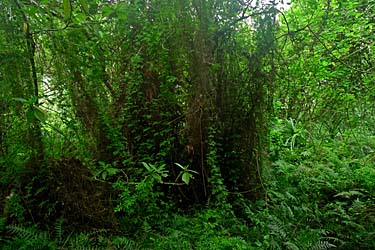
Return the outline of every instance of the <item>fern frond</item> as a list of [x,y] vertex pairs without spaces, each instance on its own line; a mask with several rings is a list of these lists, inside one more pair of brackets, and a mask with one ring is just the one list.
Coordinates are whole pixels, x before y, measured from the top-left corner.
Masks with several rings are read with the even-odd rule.
[[15,225],[10,225],[6,227],[8,231],[16,236],[21,239],[29,241],[32,240],[36,240],[40,238],[40,233],[36,230],[33,228],[29,228],[21,226]]
[[125,237],[116,237],[112,239],[112,244],[117,248],[115,249],[119,249],[133,250],[137,249],[135,242]]
[[49,242],[37,242],[39,243],[34,243],[34,244],[31,248],[29,245],[27,249],[30,250],[38,250],[53,249],[48,243]]
[[107,229],[96,229],[92,231],[85,234],[89,237],[96,236],[102,234],[108,233],[110,231]]
[[336,246],[332,244],[331,244],[327,241],[318,241],[312,248],[312,250],[324,250],[332,248],[335,248]]
[[148,221],[144,221],[142,225],[142,230],[146,233],[150,233],[152,231],[152,227],[146,222]]
[[98,239],[96,237],[100,236],[100,234],[106,233],[110,230],[104,229],[97,229],[87,233],[81,233],[73,238],[69,239],[65,240],[69,242],[69,248],[67,249],[82,250],[103,250],[108,248],[102,248],[93,246],[97,243],[96,239]]
[[38,250],[41,249],[54,249],[54,242],[50,241],[48,233],[39,231],[38,230],[37,228],[30,227],[26,227],[15,225],[10,225],[6,227],[9,232],[15,236],[15,237],[10,245],[12,250],[14,246],[18,246],[18,249]]
[[103,248],[91,246],[83,246],[79,247],[71,248],[73,250],[73,249],[76,250],[106,250]]
[[64,222],[63,218],[61,218],[57,220],[54,225],[55,233],[55,240],[59,241],[57,242],[62,242],[63,234],[63,222]]
[[300,250],[300,248],[295,244],[293,242],[287,241],[288,242],[284,242],[283,244],[285,247],[285,249],[292,250]]
[[287,238],[287,234],[284,225],[279,221],[275,221],[268,225],[268,227],[271,231],[271,235],[272,234],[276,236],[281,239],[285,239]]

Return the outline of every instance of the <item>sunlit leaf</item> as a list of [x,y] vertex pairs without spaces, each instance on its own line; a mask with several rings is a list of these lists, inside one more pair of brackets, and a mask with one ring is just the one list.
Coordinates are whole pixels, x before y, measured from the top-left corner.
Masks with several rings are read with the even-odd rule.
[[46,115],[44,111],[43,111],[38,107],[33,107],[33,111],[35,118],[37,118],[39,121],[44,122],[46,121]]
[[192,176],[190,173],[186,172],[182,174],[182,181],[186,184],[188,185]]
[[115,168],[110,168],[106,169],[107,171],[109,176],[112,176],[117,174],[120,170]]

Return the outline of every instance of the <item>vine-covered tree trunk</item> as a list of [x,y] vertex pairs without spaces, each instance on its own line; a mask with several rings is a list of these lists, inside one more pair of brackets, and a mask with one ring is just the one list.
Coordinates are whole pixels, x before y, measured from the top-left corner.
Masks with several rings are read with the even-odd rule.
[[29,68],[31,76],[30,83],[31,87],[29,88],[32,92],[28,95],[33,97],[35,100],[33,104],[33,110],[35,118],[29,123],[30,129],[29,134],[30,146],[32,150],[32,156],[30,160],[30,164],[33,172],[34,168],[38,168],[43,163],[44,157],[44,149],[42,139],[41,122],[40,118],[36,114],[39,104],[39,82],[37,74],[38,74],[35,60],[36,46],[33,35],[30,30],[30,23],[27,17],[22,8],[22,6],[18,0],[15,0],[16,5],[21,13],[23,20],[24,33],[27,47],[26,55],[28,56],[29,64],[30,64]]
[[[18,18],[15,19],[17,27],[22,27],[24,29],[16,28],[17,32],[13,32],[6,33],[8,39],[13,40],[21,56],[18,59],[11,67],[6,67],[11,65],[9,60],[4,66],[8,70],[5,74],[7,80],[13,85],[7,85],[10,87],[14,100],[24,100],[20,103],[16,104],[16,110],[20,113],[26,113],[26,118],[28,147],[31,153],[30,159],[28,161],[28,171],[33,172],[43,163],[44,157],[44,149],[42,141],[41,121],[42,117],[37,114],[39,106],[39,84],[37,68],[35,60],[36,47],[33,35],[30,29],[30,25],[29,18],[24,11],[22,4],[18,1],[15,0],[3,6],[5,7],[3,14],[9,15],[13,12],[18,14]],[[19,68],[13,66],[19,64]],[[12,27],[10,24],[8,28]],[[22,109],[21,107],[22,102],[23,103]]]

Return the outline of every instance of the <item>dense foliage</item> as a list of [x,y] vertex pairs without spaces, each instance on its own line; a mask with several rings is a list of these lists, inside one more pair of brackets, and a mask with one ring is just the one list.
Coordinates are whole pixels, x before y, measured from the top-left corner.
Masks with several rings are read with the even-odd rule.
[[296,0],[286,9],[282,1],[170,0],[142,0],[112,1],[86,0],[36,1],[2,0],[0,7],[0,249],[342,249],[375,249],[375,196],[374,73],[374,1]]

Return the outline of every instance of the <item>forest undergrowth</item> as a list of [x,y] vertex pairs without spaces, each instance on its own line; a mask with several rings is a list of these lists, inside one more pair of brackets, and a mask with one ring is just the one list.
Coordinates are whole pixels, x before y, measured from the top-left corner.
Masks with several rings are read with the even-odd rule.
[[[78,232],[64,222],[64,217],[58,218],[49,228],[24,222],[28,212],[21,196],[17,194],[9,197],[5,209],[8,217],[20,224],[8,224],[5,217],[1,219],[1,233],[0,243],[1,249],[194,249],[373,249],[375,245],[375,172],[374,168],[375,148],[375,136],[363,129],[340,132],[332,137],[320,123],[306,129],[301,122],[291,119],[275,119],[270,132],[270,151],[263,178],[264,197],[254,202],[244,199],[240,193],[224,190],[222,203],[217,202],[192,207],[187,210],[175,210],[172,206],[158,203],[159,196],[155,195],[157,187],[153,181],[144,183],[137,188],[138,192],[133,203],[127,200],[126,209],[119,218],[116,230],[99,228]],[[134,203],[149,206],[140,210],[131,210]]]

